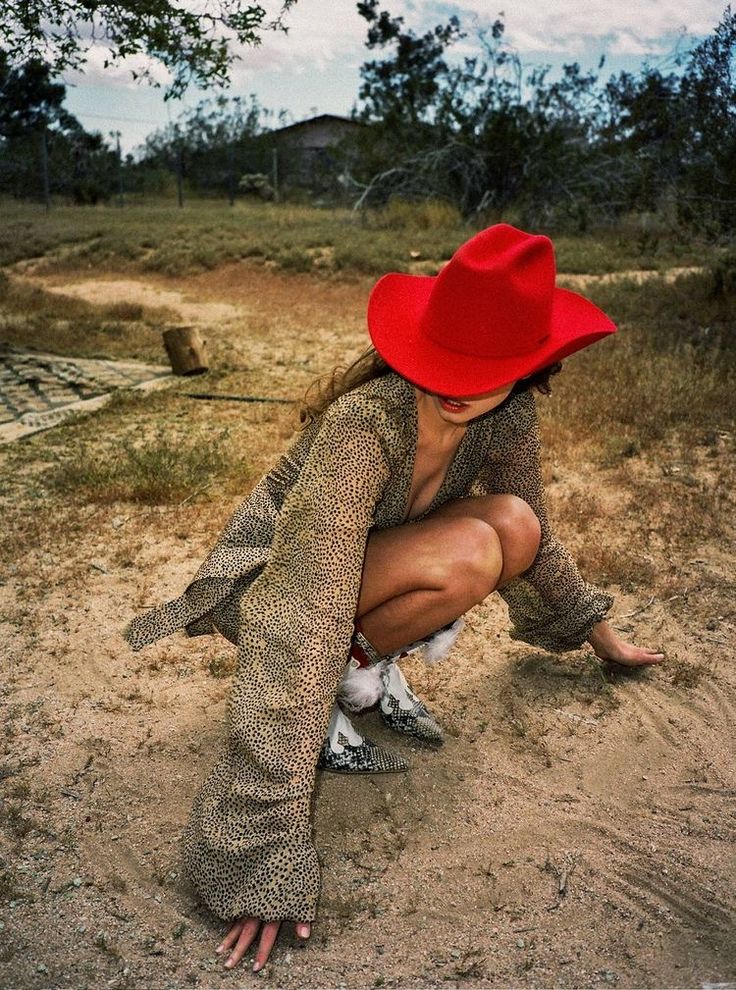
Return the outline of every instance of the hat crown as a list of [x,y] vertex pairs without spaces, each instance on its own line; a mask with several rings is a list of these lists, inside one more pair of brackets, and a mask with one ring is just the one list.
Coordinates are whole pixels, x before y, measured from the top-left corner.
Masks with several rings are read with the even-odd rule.
[[437,277],[431,293],[430,303],[423,316],[421,329],[431,340],[447,349],[470,356],[489,359],[520,356],[538,349],[549,336],[555,287],[556,270],[553,245],[547,236],[527,234],[507,224],[498,224],[480,233],[467,242],[456,252]]

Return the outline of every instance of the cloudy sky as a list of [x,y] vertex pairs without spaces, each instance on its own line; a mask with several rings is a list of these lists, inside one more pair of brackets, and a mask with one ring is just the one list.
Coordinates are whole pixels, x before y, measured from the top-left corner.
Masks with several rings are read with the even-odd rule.
[[[470,51],[476,29],[492,22],[501,10],[505,10],[506,36],[526,64],[551,64],[553,68],[575,59],[585,68],[594,68],[603,53],[607,57],[605,72],[638,68],[645,59],[651,62],[666,58],[682,40],[683,33],[695,39],[709,33],[719,21],[726,0],[528,0],[491,3],[481,0],[446,2],[439,0],[386,0],[382,5],[395,16],[403,15],[406,25],[419,33],[456,14],[469,35],[464,47]],[[320,113],[348,115],[357,97],[360,65],[372,55],[365,49],[366,22],[358,15],[353,0],[299,0],[287,16],[288,34],[266,34],[260,47],[244,49],[232,72],[230,95],[256,94],[263,106],[277,111],[285,108],[296,121]],[[64,78],[68,88],[66,106],[89,130],[120,131],[124,150],[133,150],[151,131],[176,118],[184,106],[196,104],[205,94],[191,90],[182,101],[164,103],[162,91],[132,81],[129,69],[135,65],[103,70],[104,51],[92,50],[85,74],[70,73]]]

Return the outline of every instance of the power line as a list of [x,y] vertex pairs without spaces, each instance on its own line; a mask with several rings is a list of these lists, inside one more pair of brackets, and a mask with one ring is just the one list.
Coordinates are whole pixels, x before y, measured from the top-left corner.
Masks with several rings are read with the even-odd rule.
[[162,125],[163,121],[154,121],[142,118],[124,117],[105,114],[100,114],[87,111],[74,111],[74,116],[85,116],[104,120],[130,122],[147,124],[153,126],[158,126]]

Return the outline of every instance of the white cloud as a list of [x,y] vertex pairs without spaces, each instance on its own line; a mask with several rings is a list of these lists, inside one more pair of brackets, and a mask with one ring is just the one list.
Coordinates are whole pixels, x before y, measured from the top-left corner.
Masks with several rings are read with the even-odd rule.
[[346,54],[361,50],[365,34],[365,22],[358,16],[353,3],[348,0],[326,3],[322,0],[299,0],[284,19],[289,32],[267,32],[262,35],[261,45],[251,48],[242,47],[237,50],[240,57],[233,70],[234,83],[252,78],[260,72],[275,71],[304,73],[311,72],[323,73],[329,70],[331,64],[344,58]]
[[[574,55],[593,44],[603,46],[610,42],[612,51],[621,54],[643,55],[662,51],[661,39],[683,30],[693,35],[704,35],[711,31],[723,12],[723,0],[618,0],[614,3],[604,0],[517,0],[509,6],[498,0],[498,9],[504,8],[508,40],[522,52],[567,52]],[[456,10],[460,16],[473,13],[486,22],[492,21],[498,12],[485,0],[461,0],[443,5],[446,11]]]
[[151,78],[160,85],[167,86],[171,79],[171,74],[161,63],[146,56],[130,56],[106,67],[105,63],[110,57],[110,49],[100,44],[94,44],[87,51],[83,71],[72,70],[65,73],[64,80],[70,85],[78,86],[91,85],[103,85],[116,88],[135,89],[141,84],[135,80],[134,73],[139,75],[147,69]]
[[614,34],[607,47],[609,52],[615,55],[638,56],[644,58],[648,56],[665,54],[669,49],[664,45],[653,39],[645,41],[629,31],[619,31]]

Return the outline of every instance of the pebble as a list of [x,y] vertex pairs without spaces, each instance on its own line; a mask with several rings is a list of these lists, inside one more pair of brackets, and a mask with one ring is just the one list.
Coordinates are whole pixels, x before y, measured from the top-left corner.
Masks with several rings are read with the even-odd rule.
[[47,966],[43,963],[39,963],[36,968],[37,972],[42,973],[47,973],[49,972]]
[[516,942],[516,946],[519,948],[524,948],[525,946],[525,941],[523,938],[519,938]]
[[72,881],[73,886],[77,888],[81,886],[83,881],[80,877],[74,877]]

